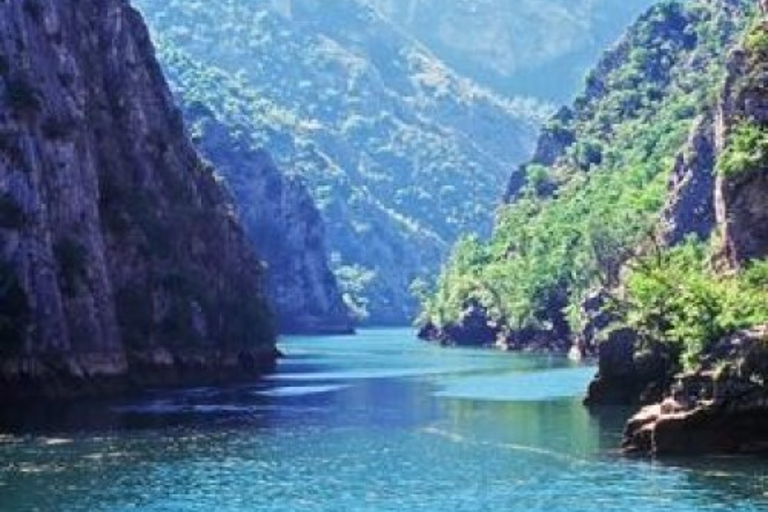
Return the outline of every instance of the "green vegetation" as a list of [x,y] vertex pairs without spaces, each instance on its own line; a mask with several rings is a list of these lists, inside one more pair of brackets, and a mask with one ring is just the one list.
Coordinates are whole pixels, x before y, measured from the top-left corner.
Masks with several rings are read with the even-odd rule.
[[745,48],[747,52],[755,58],[768,58],[768,32],[764,23],[763,24],[757,23],[752,30],[750,30],[745,39]]
[[680,354],[684,365],[690,367],[696,364],[700,355],[713,344],[734,331],[763,323],[768,319],[768,260],[756,262],[737,275],[719,275],[710,267],[711,256],[704,244],[691,241],[681,246],[640,259],[633,265],[625,283],[626,297],[620,301],[619,312],[622,318],[622,325],[634,329],[646,344],[661,343],[670,347],[673,353]]
[[[493,208],[503,189],[512,162],[522,158],[538,124],[551,113],[548,105],[528,98],[506,98],[481,87],[454,72],[359,1],[342,0],[311,14],[299,8],[286,18],[273,3],[233,0],[220,7],[200,0],[140,0],[135,3],[144,11],[168,77],[179,98],[193,139],[211,157],[224,155],[222,131],[245,152],[266,149],[283,171],[298,174],[307,185],[325,221],[328,250],[338,256],[332,267],[343,287],[351,310],[380,322],[406,322],[416,306],[407,289],[414,278],[435,273],[451,245],[463,231],[490,232]],[[249,179],[249,170],[238,167],[224,171],[233,189]]]
[[766,167],[768,160],[768,128],[754,123],[745,121],[739,124],[733,131],[728,138],[726,147],[718,162],[718,172],[725,176],[731,176]]
[[487,244],[469,238],[456,246],[452,258],[439,278],[434,295],[425,301],[420,323],[430,322],[440,328],[457,320],[465,307],[473,301],[482,304],[492,322],[512,331],[527,327],[555,329],[567,318],[574,327],[578,325],[577,306],[587,291],[596,286],[616,286],[621,265],[630,258],[655,227],[666,196],[668,175],[697,115],[703,113],[723,75],[726,50],[747,20],[738,16],[725,22],[726,12],[715,6],[665,2],[654,8],[635,25],[625,40],[609,54],[588,80],[586,93],[576,99],[573,111],[559,113],[555,121],[546,127],[542,140],[578,141],[562,150],[554,166],[542,166],[535,161],[527,166],[527,183],[512,203],[501,209],[493,239]]

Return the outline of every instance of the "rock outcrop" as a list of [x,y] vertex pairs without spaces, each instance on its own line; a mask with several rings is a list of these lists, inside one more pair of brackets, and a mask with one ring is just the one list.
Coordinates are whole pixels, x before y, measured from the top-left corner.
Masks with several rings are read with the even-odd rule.
[[715,211],[716,149],[714,120],[712,114],[706,114],[698,119],[683,150],[678,155],[670,178],[668,199],[664,209],[660,237],[662,244],[672,246],[681,243],[686,237],[694,235],[700,239],[707,239],[712,233],[716,225]]
[[[768,42],[768,20],[764,20],[752,30],[744,47],[733,52],[728,67],[728,74],[720,103],[716,124],[721,162],[716,185],[716,210],[723,246],[723,253],[729,266],[736,268],[751,260],[768,257]],[[723,159],[731,160],[730,165],[724,165]]]
[[659,403],[645,407],[627,423],[623,450],[628,454],[685,455],[707,453],[768,454],[768,388],[764,382],[768,372],[768,325],[752,329],[740,332],[724,340],[713,348],[696,371],[679,376],[668,398]]
[[418,335],[420,339],[436,342],[444,346],[465,346],[486,347],[495,345],[499,341],[501,333],[497,327],[492,325],[486,315],[484,308],[479,303],[472,301],[462,313],[460,320],[444,328],[439,328],[432,323],[428,323],[420,328]]
[[[676,382],[666,393],[667,399],[643,409],[629,421],[625,433],[624,450],[628,453],[663,455],[714,453],[768,453],[768,326],[764,325],[739,332],[708,348],[695,369],[677,377]],[[714,126],[717,169],[714,197],[724,270],[733,271],[754,260],[768,257],[768,136],[768,48],[768,22],[764,21],[749,30],[744,45],[731,53],[725,83],[719,100]]]
[[181,115],[175,108],[141,17],[125,0],[16,0],[0,4],[0,333],[0,400],[40,396],[68,396],[119,390],[134,385],[222,379],[254,374],[274,361],[275,349],[270,317],[261,290],[261,266],[234,215],[228,198],[185,136]]
[[319,211],[304,184],[298,177],[284,176],[265,151],[251,149],[247,140],[238,139],[231,129],[217,120],[213,112],[198,104],[184,112],[187,121],[193,125],[198,148],[214,165],[218,173],[224,177],[235,198],[242,221],[247,233],[267,265],[266,280],[268,300],[275,313],[279,331],[283,333],[304,333],[309,334],[332,333],[348,334],[354,331],[351,315],[343,299],[335,277],[330,269],[325,243],[325,227]]
[[640,349],[637,334],[630,329],[622,328],[608,332],[598,344],[598,372],[595,378],[590,382],[584,402],[588,406],[620,405],[633,404],[649,404],[662,398],[665,389],[670,383],[677,366],[674,357],[662,346],[658,345]]

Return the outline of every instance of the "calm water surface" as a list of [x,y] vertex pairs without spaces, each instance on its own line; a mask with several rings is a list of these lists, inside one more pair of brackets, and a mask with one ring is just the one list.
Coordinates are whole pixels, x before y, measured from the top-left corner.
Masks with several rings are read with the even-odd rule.
[[159,392],[140,399],[24,413],[5,411],[4,427],[0,427],[0,511],[312,511],[344,512],[367,511],[653,511],[768,510],[768,461],[723,458],[655,463],[623,459],[614,452],[627,411],[615,410],[592,416],[580,405],[580,396],[594,370],[559,358],[466,350],[446,350],[419,344],[409,330],[372,330],[353,338],[288,338],[281,345],[289,357],[280,364],[277,374],[256,384],[223,390],[205,388],[176,392]]

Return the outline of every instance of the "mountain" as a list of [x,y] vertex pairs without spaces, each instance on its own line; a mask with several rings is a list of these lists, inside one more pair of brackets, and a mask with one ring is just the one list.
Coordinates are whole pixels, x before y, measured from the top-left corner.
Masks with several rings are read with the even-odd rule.
[[[628,422],[623,447],[626,452],[654,455],[672,455],[698,453],[764,453],[768,435],[768,391],[765,385],[768,370],[768,177],[768,17],[752,25],[739,46],[729,56],[725,81],[710,118],[715,166],[715,181],[707,196],[713,198],[716,213],[712,249],[705,257],[716,262],[715,267],[693,261],[654,272],[632,276],[627,289],[633,317],[646,319],[651,316],[641,290],[653,282],[658,292],[656,301],[665,306],[664,325],[654,337],[663,346],[682,347],[683,372],[671,378],[673,384],[664,390],[667,398],[642,409]],[[675,279],[675,287],[657,287],[658,275]],[[691,166],[691,175],[710,173],[711,168]],[[646,335],[637,323],[630,323],[640,337]],[[670,251],[677,260],[682,250],[677,247]],[[637,384],[649,386],[657,383],[640,380]]]
[[331,263],[349,305],[362,317],[377,323],[402,323],[410,321],[416,304],[408,288],[415,279],[433,274],[459,233],[470,230],[488,234],[494,209],[511,168],[529,151],[537,126],[549,111],[548,105],[526,98],[500,96],[457,73],[370,5],[353,0],[341,0],[330,3],[314,0],[259,2],[232,0],[217,2],[139,0],[160,48],[160,57],[191,125],[200,104],[234,132],[250,139],[251,150],[266,149],[286,174],[300,176],[307,184],[325,220]]
[[188,105],[186,117],[194,121],[192,128],[198,148],[208,160],[215,163],[215,172],[224,179],[228,188],[232,192],[248,237],[266,263],[265,281],[267,297],[274,312],[279,332],[312,334],[331,333],[353,333],[353,319],[343,299],[336,279],[330,270],[326,247],[326,236],[324,223],[317,208],[304,183],[296,177],[286,176],[277,168],[269,154],[262,150],[253,147],[248,137],[222,122],[201,103]]
[[155,57],[153,48],[140,15],[123,0],[26,0],[0,3],[0,238],[0,400],[104,393],[135,386],[213,381],[253,375],[272,364],[276,355],[272,322],[263,294],[263,269],[234,214],[230,199],[184,133],[184,125]]
[[538,349],[598,354],[599,370],[586,395],[587,405],[650,404],[629,421],[623,448],[630,453],[669,455],[700,453],[765,453],[768,310],[768,182],[767,89],[768,25],[757,13],[757,2],[742,0],[702,0],[691,2],[666,2],[648,9],[613,48],[607,51],[587,78],[585,89],[570,106],[560,109],[544,127],[531,160],[510,177],[506,199],[490,242],[467,236],[456,247],[433,292],[423,297],[422,336],[446,344],[496,345],[508,349]]
[[[439,280],[436,293],[426,299],[422,320],[425,336],[456,342],[495,343],[512,346],[533,344],[568,349],[570,335],[581,328],[580,304],[595,287],[615,287],[623,265],[655,228],[668,196],[668,184],[678,153],[699,116],[706,113],[724,73],[727,53],[747,22],[746,8],[751,2],[724,1],[668,2],[653,7],[639,18],[617,45],[607,51],[587,78],[585,89],[570,107],[563,107],[544,127],[532,159],[513,174],[508,185],[507,204],[500,213],[493,238],[488,244],[469,237],[456,246],[451,261]],[[694,231],[694,226],[683,226],[684,233]]]
[[[568,6],[563,2],[548,2],[545,9],[535,8],[532,2],[475,1],[440,4],[411,1],[341,0],[330,3],[317,0],[225,1],[214,4],[194,1],[137,0],[159,42],[161,59],[191,125],[200,106],[233,131],[246,136],[253,151],[267,150],[284,172],[304,178],[326,224],[331,264],[346,301],[357,317],[371,323],[405,323],[411,320],[418,304],[410,289],[434,275],[459,235],[468,231],[487,237],[509,173],[530,152],[538,126],[551,112],[549,100],[570,95],[596,48],[618,36],[625,21],[651,0],[631,4],[596,0]],[[490,64],[492,71],[476,66],[478,62]]]
[[505,96],[526,95],[549,101],[562,102],[571,98],[582,84],[584,72],[599,56],[604,49],[615,42],[630,23],[656,0],[589,0],[577,2],[570,0],[453,0],[449,2],[433,2],[422,0],[360,0],[372,6],[400,29],[426,46],[439,58],[460,73]]

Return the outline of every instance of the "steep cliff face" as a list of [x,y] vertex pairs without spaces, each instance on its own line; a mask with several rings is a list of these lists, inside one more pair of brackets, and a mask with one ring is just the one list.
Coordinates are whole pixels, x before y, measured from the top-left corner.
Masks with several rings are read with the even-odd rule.
[[660,238],[663,244],[669,246],[679,244],[688,236],[693,235],[703,240],[709,238],[716,224],[715,212],[716,152],[714,117],[708,112],[698,119],[685,146],[677,156],[668,187],[668,198],[662,214],[662,222],[660,228]]
[[236,200],[242,221],[249,237],[267,264],[266,282],[268,298],[276,316],[279,330],[284,333],[349,333],[353,331],[351,316],[339,290],[336,279],[330,270],[325,244],[325,231],[324,224],[311,196],[299,178],[282,175],[267,152],[252,149],[247,138],[237,136],[230,127],[217,120],[214,113],[197,103],[194,108],[187,109],[186,118],[191,123],[197,146],[225,179]]
[[747,37],[743,48],[735,51],[730,59],[727,79],[718,111],[717,127],[719,156],[719,170],[716,187],[716,211],[723,243],[723,254],[731,267],[738,268],[748,261],[768,257],[768,19],[753,29]]
[[[716,114],[707,131],[713,135],[711,145],[714,155],[716,174],[708,194],[712,198],[717,215],[716,238],[721,258],[720,268],[735,276],[746,269],[752,273],[751,287],[760,291],[740,290],[738,311],[749,310],[747,293],[758,293],[757,300],[761,305],[752,321],[756,324],[704,347],[695,365],[676,377],[676,383],[665,391],[666,399],[643,409],[629,421],[625,433],[624,448],[627,452],[660,455],[702,453],[765,453],[768,445],[768,389],[765,384],[768,373],[768,328],[765,324],[768,319],[768,277],[760,269],[768,255],[768,22],[764,20],[750,28],[742,45],[730,53],[726,78],[715,109]],[[697,172],[712,172],[712,165],[703,165]],[[731,323],[739,316],[732,315]]]
[[175,109],[142,20],[126,0],[28,0],[0,2],[0,331],[0,399],[32,395],[76,394],[139,383],[223,376],[251,370],[274,356],[274,341],[268,313],[260,293],[260,265],[246,241],[226,197],[185,136],[180,113]]
[[540,340],[560,340],[543,344],[558,349],[568,346],[567,337],[581,332],[590,319],[580,313],[582,300],[596,290],[618,287],[625,263],[650,245],[648,234],[659,230],[659,217],[664,217],[661,230],[668,243],[679,242],[692,233],[706,239],[715,223],[714,175],[717,132],[712,125],[712,97],[724,75],[727,54],[747,23],[752,2],[745,0],[701,0],[694,2],[662,2],[647,10],[587,76],[584,90],[569,107],[564,107],[545,124],[532,159],[510,177],[505,205],[500,209],[493,237],[489,243],[459,243],[441,277],[435,293],[425,301],[422,319],[426,333],[447,333],[462,325],[465,313],[480,306],[485,310],[486,325],[495,329],[500,345],[513,348],[543,345]]

